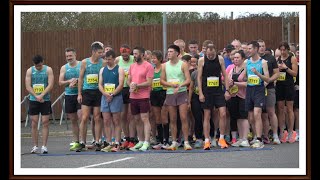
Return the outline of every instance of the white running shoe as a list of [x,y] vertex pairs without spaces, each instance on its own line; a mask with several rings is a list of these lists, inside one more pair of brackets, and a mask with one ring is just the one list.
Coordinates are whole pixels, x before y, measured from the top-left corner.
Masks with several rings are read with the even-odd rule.
[[36,146],[34,146],[31,151],[31,153],[37,153],[38,149],[38,147]]
[[41,149],[41,153],[43,154],[47,154],[48,152],[47,147],[46,146],[42,146]]

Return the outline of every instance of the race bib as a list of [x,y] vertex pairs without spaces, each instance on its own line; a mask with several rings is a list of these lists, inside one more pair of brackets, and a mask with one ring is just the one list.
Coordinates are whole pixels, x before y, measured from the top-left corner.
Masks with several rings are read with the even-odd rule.
[[125,77],[127,80],[128,76],[128,70],[125,69],[124,71],[125,73]]
[[98,83],[98,74],[88,74],[87,77],[87,83],[90,84],[94,84]]
[[152,87],[153,88],[160,88],[161,86],[160,82],[160,78],[155,78],[154,80],[153,78]]
[[194,88],[194,93],[198,95],[199,95],[199,88],[197,87]]
[[107,93],[113,93],[115,90],[115,84],[107,83],[105,83],[104,86],[104,91]]
[[207,77],[207,87],[218,87],[219,85],[219,79],[220,78],[216,77],[210,76],[212,77]]
[[296,77],[293,77],[294,83],[296,83]]
[[254,85],[259,85],[260,83],[260,78],[256,75],[250,75],[248,78],[248,83]]
[[33,87],[33,91],[37,94],[41,94],[44,90],[44,84],[34,84]]
[[286,72],[280,72],[280,75],[278,79],[276,80],[281,81],[285,81],[286,79]]
[[267,92],[268,92],[266,87],[265,89],[265,96],[269,95],[268,94]]
[[231,93],[232,94],[236,94],[237,93],[239,89],[237,85],[235,85],[233,86],[229,89],[230,94]]
[[168,82],[170,83],[179,85],[180,84],[180,80],[178,79],[169,79]]

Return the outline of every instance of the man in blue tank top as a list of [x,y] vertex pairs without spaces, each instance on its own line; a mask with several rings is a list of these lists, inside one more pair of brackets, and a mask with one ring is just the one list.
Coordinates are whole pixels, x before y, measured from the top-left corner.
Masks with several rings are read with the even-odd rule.
[[49,114],[51,114],[51,105],[50,96],[49,92],[53,89],[54,78],[52,68],[43,64],[43,57],[39,55],[35,55],[32,60],[34,65],[27,70],[26,75],[25,82],[26,88],[30,95],[29,113],[32,123],[32,137],[33,147],[30,153],[36,153],[38,150],[38,131],[37,127],[39,119],[39,113],[41,113],[42,121],[42,144],[41,153],[48,153],[47,145],[47,141],[49,132]]
[[82,118],[80,117],[81,112],[81,106],[78,102],[77,100],[78,94],[78,86],[77,86],[79,75],[81,64],[81,62],[76,60],[76,53],[75,49],[71,48],[66,48],[65,53],[67,63],[61,67],[60,71],[59,80],[59,85],[65,87],[65,112],[72,123],[73,139],[73,143],[71,148],[70,146],[70,151],[75,151],[80,146],[79,139],[79,130],[78,119]]
[[82,59],[80,73],[78,81],[78,95],[77,99],[81,106],[82,114],[82,118],[80,124],[80,147],[75,151],[80,152],[86,148],[85,143],[86,143],[87,127],[87,123],[92,109],[93,111],[93,118],[95,122],[95,147],[96,151],[101,151],[101,144],[99,144],[99,140],[101,136],[101,117],[100,119],[101,113],[100,109],[101,101],[101,93],[98,87],[99,77],[99,73],[100,69],[104,66],[102,58],[103,52],[103,44],[100,42],[94,42],[91,46],[92,56],[83,60]]
[[264,147],[261,136],[262,136],[262,121],[261,116],[262,110],[265,106],[265,87],[269,82],[269,74],[267,61],[261,58],[258,53],[259,48],[259,44],[257,41],[253,41],[248,44],[248,49],[250,58],[245,61],[244,67],[245,77],[247,78],[246,101],[246,109],[248,112],[248,118],[253,128],[255,128],[257,139],[252,142],[252,148],[256,148],[259,149]]
[[[105,133],[107,138],[107,145],[100,151],[108,152],[113,151],[111,152],[116,152],[120,149],[121,135],[120,117],[122,109],[123,101],[121,92],[123,87],[124,79],[124,70],[118,66],[120,65],[115,64],[115,53],[113,50],[109,50],[104,57],[104,59],[108,65],[100,69],[99,76],[99,89],[102,94],[101,103],[101,111],[103,116],[104,128]],[[112,144],[112,135],[111,126],[112,122],[115,132],[115,137],[116,139],[115,144]]]

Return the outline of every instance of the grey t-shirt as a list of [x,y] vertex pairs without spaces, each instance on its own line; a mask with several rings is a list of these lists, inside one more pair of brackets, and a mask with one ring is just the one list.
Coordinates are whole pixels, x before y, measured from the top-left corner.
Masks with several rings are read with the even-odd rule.
[[191,80],[194,81],[194,87],[192,88],[196,89],[197,86],[198,88],[197,77],[197,70],[196,70],[192,72],[191,75]]

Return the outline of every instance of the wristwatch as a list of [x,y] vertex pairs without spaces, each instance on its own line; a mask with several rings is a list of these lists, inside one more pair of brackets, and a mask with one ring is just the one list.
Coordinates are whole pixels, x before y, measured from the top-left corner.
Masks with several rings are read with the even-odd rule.
[[285,70],[287,71],[289,69],[288,66]]

